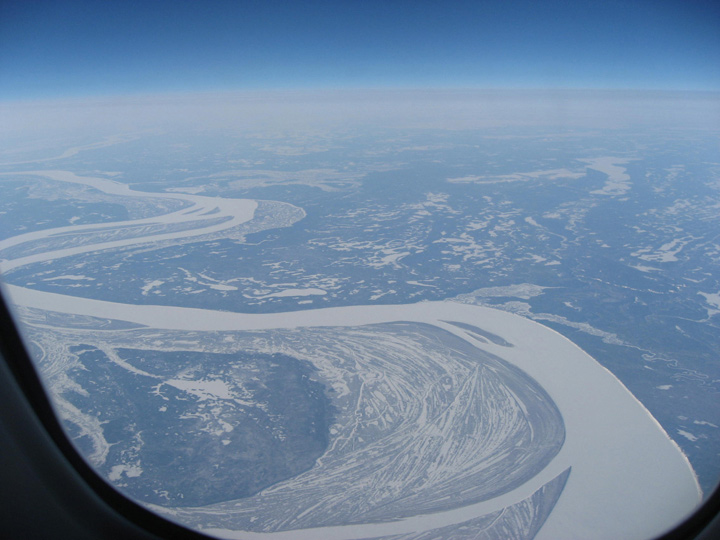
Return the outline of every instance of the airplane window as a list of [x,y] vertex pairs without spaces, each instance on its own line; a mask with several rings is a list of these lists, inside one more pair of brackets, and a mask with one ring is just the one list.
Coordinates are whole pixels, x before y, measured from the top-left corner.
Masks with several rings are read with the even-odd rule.
[[468,4],[290,3],[216,3],[203,15],[190,5],[126,8],[71,2],[39,8],[3,5],[0,105],[0,267],[2,286],[58,417],[78,452],[112,487],[161,516],[217,538],[440,539],[655,538],[696,512],[720,483],[720,331],[720,222],[720,44],[718,7],[690,4],[547,3]]

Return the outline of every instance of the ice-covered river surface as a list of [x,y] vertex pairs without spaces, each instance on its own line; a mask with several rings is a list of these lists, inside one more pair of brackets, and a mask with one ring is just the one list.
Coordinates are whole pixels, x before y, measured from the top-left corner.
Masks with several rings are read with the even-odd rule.
[[[644,537],[672,525],[700,501],[700,491],[688,461],[655,420],[612,374],[560,334],[532,321],[494,309],[448,302],[426,302],[410,305],[341,307],[286,313],[252,315],[186,308],[127,305],[8,287],[13,301],[26,308],[97,318],[81,325],[67,323],[65,342],[90,343],[105,349],[144,344],[142,348],[280,353],[307,361],[317,370],[314,376],[332,389],[335,414],[326,451],[307,472],[272,485],[250,497],[199,507],[154,506],[159,512],[215,535],[231,538],[367,538],[508,537],[565,538]],[[196,393],[205,381],[205,402],[239,401],[237,392],[222,392],[222,377],[187,377]],[[101,319],[133,323],[119,330],[97,328]],[[144,371],[133,375],[167,384],[176,379]],[[129,364],[125,370],[142,370]]]

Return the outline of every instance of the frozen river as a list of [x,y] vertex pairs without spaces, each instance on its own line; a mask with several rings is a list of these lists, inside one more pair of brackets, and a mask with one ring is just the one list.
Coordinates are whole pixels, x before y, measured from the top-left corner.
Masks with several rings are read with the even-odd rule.
[[[615,377],[567,339],[541,325],[506,312],[448,302],[428,302],[412,305],[348,307],[263,315],[253,315],[174,307],[125,305],[42,292],[8,286],[13,301],[25,307],[131,322],[155,330],[227,332],[251,333],[257,344],[258,331],[275,332],[275,349],[287,352],[314,345],[313,354],[304,354],[329,379],[348,380],[351,375],[365,379],[365,387],[357,384],[346,401],[363,408],[379,405],[371,385],[394,387],[408,402],[393,404],[396,417],[353,452],[350,469],[340,438],[354,427],[347,424],[331,441],[331,450],[310,473],[273,487],[251,499],[208,508],[175,510],[174,516],[184,522],[199,520],[199,515],[224,515],[229,523],[246,513],[256,518],[266,509],[292,507],[298,520],[310,500],[319,512],[330,496],[343,492],[371,507],[377,496],[377,482],[367,481],[379,459],[393,461],[393,456],[414,462],[405,476],[398,476],[397,500],[414,495],[418,500],[395,508],[399,519],[381,513],[382,523],[333,524],[326,530],[306,530],[307,538],[362,538],[414,533],[455,525],[520,504],[570,470],[564,489],[537,538],[567,537],[601,538],[647,534],[648,523],[656,524],[658,533],[684,516],[701,500],[698,485],[687,459],[647,411]],[[558,446],[549,460],[545,445],[526,445],[527,455],[506,460],[497,473],[497,480],[517,472],[517,485],[499,482],[499,494],[482,484],[489,464],[507,455],[506,441],[518,436],[510,420],[546,430],[544,442]],[[481,417],[489,409],[495,416],[497,440],[489,453],[482,450],[489,442],[474,438],[475,453],[465,443],[469,434],[476,438],[492,419]],[[445,401],[427,398],[427,389],[439,389],[443,375],[453,379]],[[497,391],[486,394],[488,377],[475,369],[481,360],[487,368],[495,371]],[[344,361],[366,351],[363,362],[355,362],[342,373],[338,363],[329,361],[345,351]],[[447,476],[460,493],[449,500],[437,490]],[[426,477],[445,459],[451,463],[439,474],[419,486],[411,480]],[[224,537],[254,537],[227,527],[213,532]],[[276,532],[267,536],[297,538],[298,532]],[[278,331],[304,330],[287,335],[278,346]],[[381,351],[398,361],[391,370]],[[500,337],[507,344],[496,344],[482,334]],[[409,514],[425,505],[432,513]],[[513,407],[508,407],[507,395],[517,396]],[[436,377],[419,376],[425,370],[434,370]],[[467,420],[474,419],[477,425],[468,429]],[[473,470],[478,476],[466,482]],[[448,414],[457,422],[448,424]],[[370,451],[383,448],[385,454]]]

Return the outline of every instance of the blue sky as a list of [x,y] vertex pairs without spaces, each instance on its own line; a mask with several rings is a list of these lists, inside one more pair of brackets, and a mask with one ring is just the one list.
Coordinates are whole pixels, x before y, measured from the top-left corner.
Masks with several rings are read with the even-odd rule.
[[512,1],[501,2],[347,1],[145,1],[118,2],[42,1],[0,2],[0,100],[274,88],[591,88],[720,90],[720,2],[681,1]]

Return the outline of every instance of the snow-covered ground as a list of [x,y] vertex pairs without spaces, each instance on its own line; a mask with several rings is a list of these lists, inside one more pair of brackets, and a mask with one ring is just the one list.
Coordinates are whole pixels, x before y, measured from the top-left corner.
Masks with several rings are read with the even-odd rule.
[[[95,300],[7,285],[5,289],[17,305],[71,316],[96,317],[144,326],[146,330],[198,332],[283,332],[304,328],[306,356],[324,377],[346,387],[338,394],[355,398],[356,407],[339,415],[348,422],[334,428],[327,452],[309,472],[271,486],[253,497],[211,508],[157,509],[183,522],[229,523],[251,513],[259,520],[257,527],[217,527],[205,531],[226,538],[379,538],[402,534],[412,538],[465,526],[482,528],[504,515],[534,514],[523,534],[541,539],[574,538],[645,538],[661,533],[687,515],[701,500],[700,488],[687,458],[640,402],[606,369],[560,334],[516,314],[454,301],[396,305],[340,307],[287,313],[250,314],[156,305],[137,305]],[[251,220],[257,207],[255,200],[209,198],[187,193],[146,194],[105,178],[82,177],[66,171],[28,172],[54,181],[81,184],[108,194],[126,197],[166,197],[187,203],[184,208],[161,216],[102,224],[67,226],[24,234],[0,242],[0,251],[46,240],[45,250],[4,258],[2,271],[77,254],[217,233]],[[609,176],[605,187],[595,194],[622,195],[631,188],[620,158],[601,158],[585,162]],[[170,379],[164,383],[204,400],[225,399],[229,391],[220,379]],[[468,234],[436,241],[469,258],[484,257],[487,249]],[[490,287],[473,292],[474,297],[537,296],[544,288],[526,284],[512,288]],[[288,285],[263,297],[324,296],[325,288]],[[495,463],[510,463],[502,472],[524,471],[511,483],[482,482]],[[379,265],[396,267],[407,253],[394,244],[378,252]],[[514,443],[528,425],[531,443],[542,429],[555,428],[548,446]],[[377,439],[361,437],[351,419],[377,415],[371,431]],[[188,279],[222,291],[236,288],[202,274]],[[358,510],[352,522],[343,522],[343,513],[326,511],[342,501]],[[550,170],[502,180],[511,181],[570,174],[564,171]],[[94,235],[93,241],[64,244],[62,239],[84,234]],[[114,231],[147,226],[134,236],[113,237]],[[660,248],[667,258],[683,249],[675,243]],[[156,279],[142,285],[145,295],[165,283]],[[114,476],[140,474],[140,469],[115,469]],[[486,372],[473,368],[472,355],[484,361]],[[51,279],[85,280],[81,274],[65,274]],[[707,305],[715,307],[716,294],[706,293]],[[527,404],[546,403],[542,414]],[[692,441],[693,433],[678,430],[680,436]],[[390,404],[388,395],[404,396]],[[523,396],[518,389],[538,389]],[[363,381],[351,389],[348,380]],[[108,352],[111,361],[123,363]],[[393,363],[384,356],[393,352]],[[555,406],[560,415],[548,413]],[[127,361],[121,367],[135,369]]]

